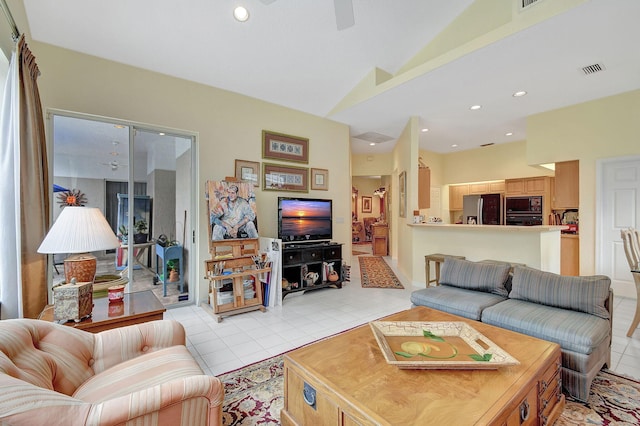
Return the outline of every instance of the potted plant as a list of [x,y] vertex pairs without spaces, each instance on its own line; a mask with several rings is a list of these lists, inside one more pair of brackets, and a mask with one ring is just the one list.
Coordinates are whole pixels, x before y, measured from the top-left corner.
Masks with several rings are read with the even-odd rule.
[[167,261],[168,277],[168,282],[175,282],[179,281],[179,262],[176,260],[172,259]]
[[128,241],[128,230],[125,226],[124,224],[123,224],[119,226],[118,231],[118,237],[122,242],[126,244]]
[[134,235],[134,242],[137,244],[144,243],[148,241],[147,226],[147,222],[143,219],[139,219],[141,220],[134,221],[135,234]]

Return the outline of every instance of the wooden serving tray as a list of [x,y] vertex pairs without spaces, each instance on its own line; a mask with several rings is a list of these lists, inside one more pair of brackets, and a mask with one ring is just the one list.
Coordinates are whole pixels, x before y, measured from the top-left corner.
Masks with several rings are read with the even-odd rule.
[[482,334],[465,322],[436,322],[374,321],[369,323],[378,344],[387,362],[401,369],[497,369],[501,367],[519,365],[518,361]]

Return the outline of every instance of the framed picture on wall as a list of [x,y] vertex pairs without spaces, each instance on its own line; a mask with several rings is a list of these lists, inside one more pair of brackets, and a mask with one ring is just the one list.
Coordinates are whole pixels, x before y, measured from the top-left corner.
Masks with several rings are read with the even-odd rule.
[[262,157],[269,159],[308,163],[309,159],[309,139],[263,130],[262,133]]
[[399,216],[404,218],[406,215],[406,172],[404,171],[399,174]]
[[328,170],[324,169],[311,168],[311,190],[328,190]]
[[240,180],[246,182],[252,183],[254,187],[259,187],[260,175],[260,162],[255,162],[235,159],[235,177]]
[[281,165],[277,164],[263,163],[263,190],[287,191],[302,192],[308,192],[309,186],[308,178],[309,172],[308,168]]
[[372,211],[372,197],[366,196],[362,196],[362,209],[363,213],[371,213]]

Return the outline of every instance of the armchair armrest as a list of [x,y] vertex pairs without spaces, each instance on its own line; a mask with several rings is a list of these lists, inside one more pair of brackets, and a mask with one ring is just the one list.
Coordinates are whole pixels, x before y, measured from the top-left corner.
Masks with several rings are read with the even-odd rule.
[[[55,419],[57,424],[75,425],[80,424],[84,425],[89,412],[91,408],[91,404],[82,401],[55,391],[43,388],[0,372],[0,395],[6,395],[0,401],[0,424],[7,424],[15,426],[30,426],[36,424],[46,424]],[[7,395],[13,395],[10,399]]]
[[202,375],[176,379],[172,381],[98,403],[93,404],[87,419],[87,424],[114,425],[122,424],[134,420],[141,424],[202,425],[222,425],[222,405],[224,397],[224,387],[217,377]]
[[185,344],[186,340],[184,327],[178,322],[173,320],[159,320],[108,330],[95,334],[94,347],[94,360],[93,369],[96,374],[122,362],[153,351],[168,347]]

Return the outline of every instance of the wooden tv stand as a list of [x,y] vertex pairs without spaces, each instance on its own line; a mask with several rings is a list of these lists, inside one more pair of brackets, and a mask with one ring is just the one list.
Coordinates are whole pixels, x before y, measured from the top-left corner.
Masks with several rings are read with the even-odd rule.
[[[341,288],[343,279],[342,272],[342,244],[326,242],[320,243],[293,243],[283,246],[282,263],[282,278],[287,280],[288,286],[283,285],[282,294],[283,299],[288,294],[303,291],[307,291],[330,287]],[[338,273],[339,277],[337,281],[329,281],[326,276],[326,271],[323,275],[323,264],[333,264],[334,270]],[[305,282],[305,275],[309,272],[319,274],[319,280],[312,284]]]

